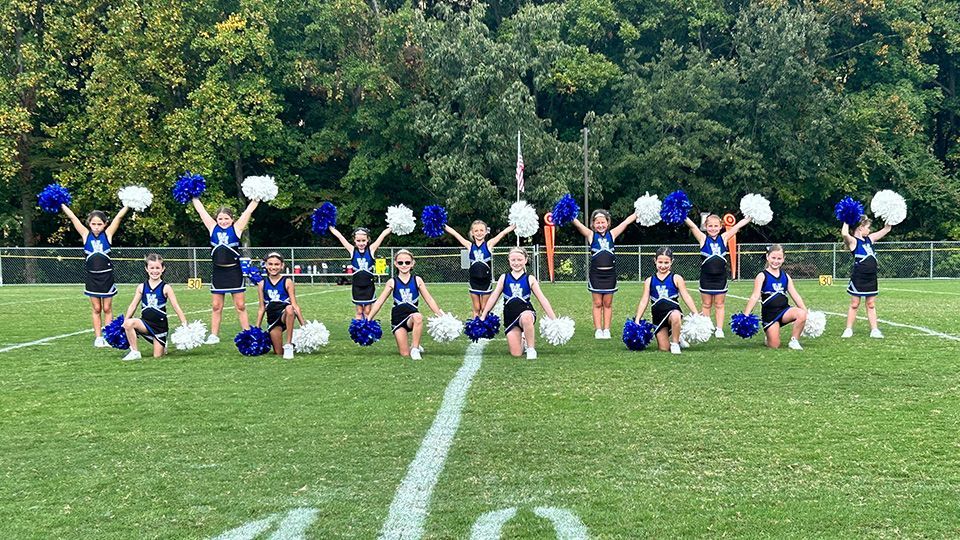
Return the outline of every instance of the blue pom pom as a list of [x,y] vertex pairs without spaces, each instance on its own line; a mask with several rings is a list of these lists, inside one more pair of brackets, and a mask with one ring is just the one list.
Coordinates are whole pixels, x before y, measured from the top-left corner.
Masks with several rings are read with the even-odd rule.
[[263,281],[263,276],[262,269],[247,259],[241,259],[240,261],[242,273],[247,277],[252,284],[256,285]]
[[849,196],[846,196],[835,205],[835,215],[837,219],[853,227],[857,226],[864,213],[864,209],[863,204]]
[[383,332],[379,322],[375,320],[359,319],[355,319],[350,322],[349,332],[352,340],[359,345],[364,346],[368,346],[378,341],[382,338]]
[[71,205],[72,198],[68,190],[59,184],[54,183],[46,186],[38,195],[38,204],[43,211],[49,213],[55,213],[59,211],[61,204]]
[[327,235],[330,227],[336,227],[337,209],[331,202],[324,202],[319,208],[315,209],[312,215],[312,233],[319,235]]
[[486,328],[486,332],[484,336],[488,339],[492,339],[496,336],[500,329],[501,322],[499,317],[493,313],[487,315],[486,319],[484,320],[484,324]]
[[627,318],[623,331],[622,339],[629,350],[638,351],[644,350],[649,344],[653,338],[653,333],[654,325],[642,318],[638,324],[635,320]]
[[684,191],[678,190],[666,196],[662,204],[660,213],[662,221],[671,225],[678,225],[683,223],[687,217],[689,212],[692,208],[692,204]]
[[489,313],[483,321],[478,317],[468,320],[464,322],[464,334],[470,339],[475,342],[481,339],[491,339],[495,338],[500,328],[501,320],[496,314]]
[[576,202],[570,194],[565,194],[555,205],[552,211],[552,220],[555,226],[559,227],[571,222],[578,216],[580,209]]
[[759,332],[761,324],[760,318],[754,314],[746,315],[742,313],[736,313],[731,316],[731,328],[734,333],[744,339],[749,338]]
[[271,350],[272,346],[269,334],[258,327],[252,327],[238,333],[234,340],[238,350],[243,356],[259,356],[265,354]]
[[110,323],[103,328],[102,334],[107,343],[113,347],[118,349],[125,350],[129,349],[130,345],[126,335],[125,331],[122,327],[124,320],[124,316],[122,315],[117,318],[113,319]]
[[447,212],[444,207],[436,205],[425,206],[422,212],[421,219],[424,232],[428,237],[435,238],[442,236],[444,233],[444,226],[446,225],[448,217]]
[[176,201],[182,204],[186,204],[192,199],[198,197],[203,194],[206,188],[206,184],[203,176],[187,171],[179,177],[172,189],[172,194]]

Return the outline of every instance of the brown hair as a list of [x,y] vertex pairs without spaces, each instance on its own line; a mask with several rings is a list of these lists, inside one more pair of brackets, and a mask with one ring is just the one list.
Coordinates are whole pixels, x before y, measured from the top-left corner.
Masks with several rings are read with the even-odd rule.
[[666,256],[673,260],[674,256],[672,249],[664,246],[659,248],[655,251],[654,260],[660,256]]
[[234,210],[230,207],[224,206],[220,206],[214,214],[214,218],[218,217],[220,214],[224,214],[228,215],[231,219],[235,219]]
[[609,225],[612,220],[610,212],[604,209],[598,209],[591,212],[590,223],[592,225],[596,218],[602,215],[607,221]]
[[394,257],[394,261],[396,261],[398,257],[402,255],[406,255],[410,257],[411,261],[415,261],[413,254],[409,250],[405,249],[400,249],[395,253]]
[[144,261],[145,267],[151,262],[159,262],[163,267],[164,262],[162,257],[158,254],[154,253],[150,253],[145,256]]
[[766,248],[766,255],[769,255],[774,252],[779,251],[784,253],[785,255],[785,250],[781,244],[772,244]]
[[94,210],[89,212],[86,218],[86,221],[88,225],[93,218],[98,218],[106,224],[108,220],[106,213],[100,210]]
[[276,252],[271,252],[264,256],[263,259],[262,259],[264,263],[269,259],[274,258],[278,259],[281,263],[281,265],[284,261],[283,257],[280,253]]

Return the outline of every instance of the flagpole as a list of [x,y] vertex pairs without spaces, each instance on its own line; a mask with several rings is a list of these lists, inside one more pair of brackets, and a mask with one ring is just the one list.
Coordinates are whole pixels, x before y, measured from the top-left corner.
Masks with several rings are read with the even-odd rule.
[[[518,159],[521,154],[521,133],[518,129],[517,138],[517,151]],[[519,202],[520,200],[520,184],[517,180],[516,195],[516,201]],[[518,248],[520,245],[520,239],[519,235],[515,235],[516,237],[516,244]]]

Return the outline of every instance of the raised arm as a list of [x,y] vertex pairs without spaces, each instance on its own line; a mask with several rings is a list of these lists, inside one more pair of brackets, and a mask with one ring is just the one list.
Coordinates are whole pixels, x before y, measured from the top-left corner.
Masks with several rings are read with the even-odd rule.
[[788,274],[788,283],[787,288],[788,292],[793,299],[796,304],[798,308],[805,310],[807,309],[803,300],[799,293],[796,289],[794,285],[793,279]]
[[234,224],[234,228],[238,236],[242,235],[242,233],[246,228],[250,221],[253,213],[259,204],[259,200],[254,199],[250,201],[246,208]]
[[394,287],[394,280],[389,278],[381,294],[372,306],[369,314],[366,318],[371,321],[377,314],[385,302],[392,292]]
[[645,311],[650,299],[650,294],[651,278],[647,278],[644,282],[643,290],[641,298],[638,305],[635,318],[635,322],[639,323]]
[[192,198],[192,203],[203,223],[208,230],[211,233],[216,225],[216,221],[208,212],[199,198]]
[[334,227],[330,225],[329,229],[332,235],[339,240],[341,244],[349,253],[352,258],[354,251],[354,246]]
[[135,290],[134,296],[131,302],[126,311],[124,318],[128,320],[132,317],[136,310],[137,305],[140,303],[142,297],[143,285],[139,284]]
[[427,289],[427,288],[421,277],[416,276],[417,286],[420,294],[424,299],[433,312],[438,315],[442,313],[441,309]]
[[497,285],[490,295],[479,316],[480,320],[484,320],[487,314],[493,309],[503,290],[504,284],[505,274],[498,277]]
[[163,291],[178,317],[182,325],[187,325],[187,320],[185,314],[181,308],[171,285],[166,284]]
[[290,303],[293,308],[296,317],[301,326],[305,323],[300,307],[296,299],[295,288],[295,283],[292,278],[285,281],[285,288],[289,297]]
[[580,222],[578,218],[574,218],[572,222],[575,227],[582,236],[591,241],[593,237],[593,231]]
[[613,237],[615,239],[624,232],[627,227],[632,223],[636,223],[637,217],[636,212],[629,214],[629,216],[613,229],[611,230],[611,234]]
[[751,222],[751,217],[745,217],[737,222],[725,232],[720,235],[724,242],[725,242],[731,237],[737,234],[738,231]]
[[531,276],[529,279],[531,291],[538,301],[550,319],[557,319],[556,315],[549,301],[543,293],[538,280]]
[[704,244],[706,237],[705,233],[688,217],[686,217],[684,222],[687,226],[697,241],[701,246]]
[[763,272],[757,275],[754,281],[754,289],[743,311],[744,314],[750,314],[758,301],[759,301],[761,295],[761,291],[764,279]]
[[856,246],[856,239],[850,234],[849,230],[849,226],[847,223],[843,223],[841,230],[841,235],[844,243],[851,252]]
[[126,206],[123,206],[118,212],[111,222],[105,231],[107,235],[108,241],[113,242],[113,237],[118,229],[121,221],[128,211],[130,209]]
[[85,242],[89,231],[85,225],[82,222],[66,204],[61,204],[61,210],[67,215],[78,234],[81,236],[81,242]]
[[377,250],[385,239],[392,231],[392,227],[386,227],[377,238],[370,246],[370,250],[371,256],[375,255]]
[[260,327],[264,317],[266,310],[266,305],[264,295],[264,281],[262,281],[257,284],[258,298],[258,309],[256,322],[255,326]]
[[467,248],[471,248],[471,242],[469,241],[457,231],[453,228],[448,225],[444,225],[444,230],[457,240],[463,247]]
[[885,223],[884,227],[868,235],[872,242],[876,242],[880,240],[888,234],[892,229],[892,225]]
[[680,275],[674,273],[674,283],[677,288],[679,293],[689,309],[691,313],[699,313],[699,311],[696,307],[694,300],[689,293],[684,280]]
[[512,224],[504,229],[498,234],[488,241],[488,248],[493,249],[506,235],[515,230],[516,226]]

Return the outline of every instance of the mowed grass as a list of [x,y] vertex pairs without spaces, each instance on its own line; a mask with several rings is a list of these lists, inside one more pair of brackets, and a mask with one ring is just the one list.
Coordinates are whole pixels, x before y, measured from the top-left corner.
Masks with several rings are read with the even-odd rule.
[[[544,285],[557,311],[577,319],[578,335],[564,348],[539,343],[540,359],[534,362],[509,357],[503,338],[490,342],[466,401],[462,422],[433,496],[425,537],[466,538],[478,516],[516,506],[518,515],[504,527],[504,538],[552,537],[550,523],[532,513],[537,506],[569,509],[596,538],[700,536],[779,537],[960,536],[960,397],[960,342],[882,323],[885,340],[867,339],[867,321],[858,321],[854,338],[842,341],[843,318],[830,316],[824,337],[803,341],[806,351],[765,350],[761,338],[713,340],[676,356],[652,351],[628,352],[618,340],[594,341],[587,292],[582,284]],[[228,338],[237,330],[235,315],[228,309],[220,345],[124,364],[119,351],[92,349],[90,332],[0,354],[0,538],[206,538],[271,514],[301,507],[319,508],[309,538],[373,538],[382,527],[395,492],[439,408],[445,387],[463,361],[466,341],[439,345],[427,339],[424,361],[400,360],[390,337],[367,349],[352,344],[345,330],[352,311],[347,287],[298,286],[306,317],[322,319],[334,334],[325,351],[286,362],[273,356],[242,358]],[[88,328],[88,303],[74,287],[1,287],[0,292],[0,348]],[[960,336],[960,281],[881,281],[880,318]],[[828,288],[805,280],[797,283],[809,307],[844,314],[849,300],[840,283]],[[640,285],[626,282],[615,299],[614,335],[636,308]],[[463,318],[469,312],[464,286],[432,286],[440,305]],[[189,318],[209,319],[209,293],[176,288]],[[125,311],[133,286],[123,286],[114,311]],[[749,283],[733,283],[731,295],[748,296]],[[741,309],[745,300],[729,297],[727,315]]]

